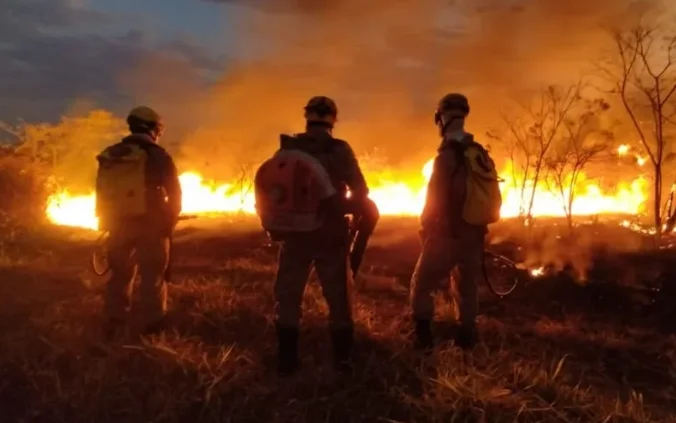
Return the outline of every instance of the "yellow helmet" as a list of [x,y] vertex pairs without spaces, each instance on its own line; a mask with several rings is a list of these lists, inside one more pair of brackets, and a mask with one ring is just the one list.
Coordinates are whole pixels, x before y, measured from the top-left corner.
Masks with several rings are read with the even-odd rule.
[[162,117],[157,112],[151,108],[146,106],[139,106],[132,109],[127,116],[127,122],[131,129],[139,129],[156,132],[155,133],[158,137],[163,129]]

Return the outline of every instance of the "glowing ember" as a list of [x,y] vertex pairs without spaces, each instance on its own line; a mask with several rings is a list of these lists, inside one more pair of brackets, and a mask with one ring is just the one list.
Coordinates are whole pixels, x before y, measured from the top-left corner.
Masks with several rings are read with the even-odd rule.
[[[250,186],[242,187],[242,185],[207,183],[198,172],[186,172],[179,177],[183,191],[183,213],[194,214],[219,213],[255,213],[253,192]],[[615,192],[603,192],[599,186],[591,182],[582,184],[576,191],[573,206],[573,215],[622,214],[636,214],[641,211],[647,198],[648,184],[644,179],[640,178],[628,183],[618,183]],[[383,182],[372,187],[370,196],[377,204],[382,215],[419,215],[423,207],[426,193],[426,184],[432,172],[433,161],[429,160],[422,169],[423,180],[418,182],[400,181]],[[48,218],[55,224],[81,227],[93,229],[97,229],[97,220],[94,214],[95,204],[94,194],[75,196],[65,191],[54,194],[49,198],[46,210]],[[561,217],[565,216],[561,198],[547,189],[546,184],[537,185],[532,215],[539,216]],[[511,172],[505,171],[500,175],[505,181],[502,185],[503,198],[502,217],[518,217],[522,202],[519,184],[511,178]],[[367,175],[367,179],[383,181],[376,175]],[[527,183],[527,193],[533,185]]]
[[[620,226],[627,228],[635,232],[642,233],[646,235],[655,235],[657,232],[655,228],[651,227],[645,227],[633,222],[627,221],[629,220],[625,220],[620,223]],[[665,229],[665,226],[662,227]]]
[[544,267],[540,267],[535,269],[530,270],[530,273],[532,277],[536,277],[543,276],[544,274]]
[[[622,157],[622,156],[626,156],[628,155],[631,148],[629,145],[625,144],[621,145],[617,148],[617,154]],[[634,154],[634,156],[638,165],[641,166],[645,165],[646,161],[647,161],[646,157],[636,154]]]
[[625,156],[628,152],[630,148],[630,146],[625,144],[621,145],[620,145],[617,150],[618,155],[623,156]]

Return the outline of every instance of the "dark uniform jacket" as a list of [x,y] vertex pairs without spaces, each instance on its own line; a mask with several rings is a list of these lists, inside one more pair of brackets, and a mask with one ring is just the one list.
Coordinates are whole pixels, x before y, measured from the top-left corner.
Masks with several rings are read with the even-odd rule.
[[437,234],[454,238],[469,236],[484,236],[487,231],[486,226],[477,226],[466,223],[462,216],[467,192],[467,183],[468,171],[463,161],[462,144],[473,141],[473,134],[463,133],[454,138],[448,137],[443,140],[434,161],[433,171],[428,186],[425,205],[421,217],[421,225],[425,234]]

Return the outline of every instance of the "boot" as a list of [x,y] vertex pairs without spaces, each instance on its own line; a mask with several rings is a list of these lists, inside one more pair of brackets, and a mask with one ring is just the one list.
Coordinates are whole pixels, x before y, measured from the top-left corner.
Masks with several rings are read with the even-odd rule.
[[285,327],[276,326],[278,345],[278,364],[277,371],[280,376],[287,376],[295,372],[299,368],[298,347],[298,342],[299,332],[297,328]]
[[432,332],[431,327],[431,320],[420,320],[416,319],[415,324],[416,346],[417,349],[428,351],[432,349],[434,345],[434,341]]
[[333,350],[335,367],[339,370],[346,370],[350,365],[354,336],[354,331],[352,326],[344,328],[331,330],[331,335]]

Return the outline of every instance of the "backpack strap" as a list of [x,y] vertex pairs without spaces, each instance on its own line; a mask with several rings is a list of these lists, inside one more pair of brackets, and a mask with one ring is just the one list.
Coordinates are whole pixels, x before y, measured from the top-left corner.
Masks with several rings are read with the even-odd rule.
[[297,138],[294,136],[286,134],[280,134],[279,138],[280,142],[280,150],[284,150],[293,149],[296,147],[297,142]]
[[452,149],[455,155],[457,165],[454,170],[451,176],[454,177],[460,169],[460,165],[461,166],[467,167],[465,152],[470,148],[475,148],[479,150],[481,155],[489,156],[488,151],[479,143],[473,140],[461,142],[456,142],[450,143],[449,148]]
[[452,142],[449,147],[453,152],[455,156],[456,161],[456,165],[452,173],[451,172],[451,177],[455,177],[460,170],[461,166],[466,167],[465,156],[465,152],[469,145],[465,143],[456,142]]
[[[479,143],[472,141],[465,148],[465,150],[470,147],[476,147],[482,157],[479,160],[475,160],[475,163],[485,172],[492,172],[494,169],[497,174],[497,169],[495,168],[495,164],[487,149]],[[504,179],[497,175],[497,182],[504,182]]]
[[[311,154],[314,151],[310,151],[304,144],[304,140],[297,134],[292,135],[286,134],[280,134],[280,149],[283,150],[297,149]],[[323,144],[319,152],[326,154],[331,154],[336,147],[341,141],[332,137],[331,136],[330,140],[326,140]]]

